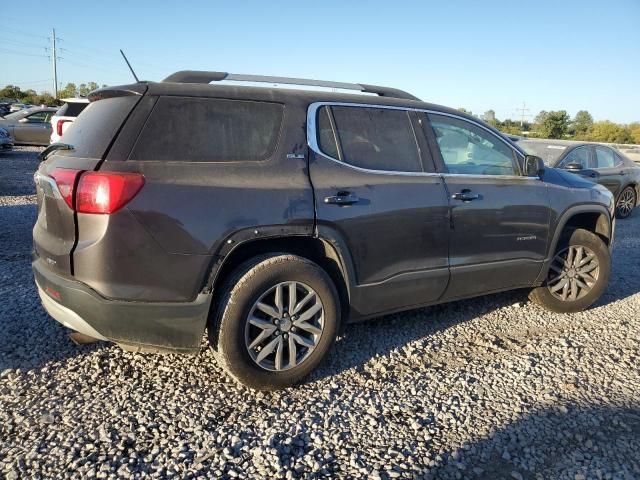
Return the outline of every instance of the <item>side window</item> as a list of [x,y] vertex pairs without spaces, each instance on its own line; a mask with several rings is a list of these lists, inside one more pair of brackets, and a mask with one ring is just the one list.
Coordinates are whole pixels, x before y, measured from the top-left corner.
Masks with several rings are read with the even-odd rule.
[[385,171],[414,172],[421,172],[422,168],[415,136],[408,112],[403,110],[368,107],[332,106],[332,111],[339,143],[341,147],[344,162],[362,168]]
[[559,165],[559,167],[564,168],[568,165],[573,163],[581,165],[583,169],[591,168],[590,162],[589,147],[580,147],[573,150],[563,159]]
[[616,166],[619,162],[615,155],[613,151],[603,147],[595,147],[597,164],[596,168],[612,168]]
[[49,115],[48,112],[38,112],[31,115],[27,116],[29,122],[32,123],[44,123]]
[[317,122],[318,126],[318,143],[320,150],[329,156],[340,160],[337,143],[337,139],[331,123],[329,107],[325,106],[318,110],[318,118]]
[[495,135],[467,121],[438,114],[428,114],[429,120],[434,131],[439,148],[449,173],[458,174],[497,175],[519,175],[514,163],[513,150]]
[[130,155],[131,160],[189,161],[200,162],[257,161],[266,159],[274,153],[283,118],[283,105],[275,103],[191,97],[177,97],[167,96],[159,99],[149,117]]

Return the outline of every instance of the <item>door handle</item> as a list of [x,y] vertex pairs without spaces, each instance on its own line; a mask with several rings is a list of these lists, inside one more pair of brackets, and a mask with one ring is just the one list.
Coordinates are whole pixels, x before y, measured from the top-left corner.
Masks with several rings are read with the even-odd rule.
[[472,192],[472,191],[468,189],[464,189],[460,192],[452,194],[451,198],[455,200],[460,200],[464,202],[467,202],[479,199],[481,195],[473,193]]
[[360,200],[357,196],[349,192],[342,191],[333,196],[328,196],[324,198],[324,203],[328,204],[332,204],[342,206],[352,205],[356,203]]
[[621,171],[617,173],[620,175],[623,176],[625,175],[625,172],[623,171]]
[[588,175],[593,178],[596,178],[600,175],[596,172],[592,172]]

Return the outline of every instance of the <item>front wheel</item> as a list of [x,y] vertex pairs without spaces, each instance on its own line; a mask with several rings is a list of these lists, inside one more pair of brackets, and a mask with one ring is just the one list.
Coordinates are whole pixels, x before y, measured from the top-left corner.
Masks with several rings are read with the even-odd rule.
[[608,283],[611,262],[609,250],[603,240],[592,232],[581,229],[567,231],[560,240],[554,257],[551,263],[545,284],[532,290],[529,296],[531,300],[552,311],[560,313],[566,313],[582,311],[589,307],[602,295]]
[[621,192],[616,203],[616,217],[620,219],[624,219],[629,217],[635,207],[636,203],[636,193],[634,187],[628,186]]
[[296,384],[311,372],[326,355],[335,339],[340,321],[339,299],[335,286],[325,271],[310,260],[294,255],[282,254],[256,258],[241,266],[227,283],[216,317],[209,327],[209,336],[212,344],[217,345],[216,356],[233,378],[246,386],[261,390],[269,390],[283,388]]

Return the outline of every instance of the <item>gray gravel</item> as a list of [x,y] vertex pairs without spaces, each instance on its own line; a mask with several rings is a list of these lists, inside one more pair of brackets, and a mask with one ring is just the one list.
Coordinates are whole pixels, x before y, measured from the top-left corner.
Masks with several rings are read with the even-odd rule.
[[0,478],[224,478],[247,477],[311,478],[328,477],[361,478],[613,479],[640,478],[640,214],[618,224],[612,279],[606,294],[592,310],[574,315],[553,315],[526,301],[526,292],[517,291],[399,314],[348,327],[328,359],[306,384],[283,392],[257,393],[241,388],[224,375],[207,349],[195,357],[132,354],[106,343],[75,347],[67,337],[67,331],[45,315],[33,286],[29,262],[31,228],[36,217],[31,176],[37,164],[33,152],[22,150],[0,156],[0,295]]

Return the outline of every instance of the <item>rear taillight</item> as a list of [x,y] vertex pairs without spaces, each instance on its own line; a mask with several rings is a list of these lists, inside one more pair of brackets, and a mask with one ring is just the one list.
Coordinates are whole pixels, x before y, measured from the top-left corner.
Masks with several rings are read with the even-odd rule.
[[58,136],[62,136],[63,134],[63,124],[66,123],[70,122],[70,120],[58,120],[56,126],[56,132]]
[[73,209],[73,195],[76,178],[80,171],[71,169],[56,168],[50,175],[55,181],[62,197],[70,208]]
[[144,184],[144,178],[141,174],[133,173],[89,172],[85,172],[81,176],[77,186],[76,199],[76,210],[80,213],[111,214],[122,208],[137,194]]
[[[51,174],[57,185],[61,195],[69,207],[80,213],[109,214],[116,212],[127,204],[140,190],[144,184],[144,176],[137,173],[97,172],[84,172],[70,169],[56,168]],[[80,177],[76,184],[76,179],[80,173]]]

